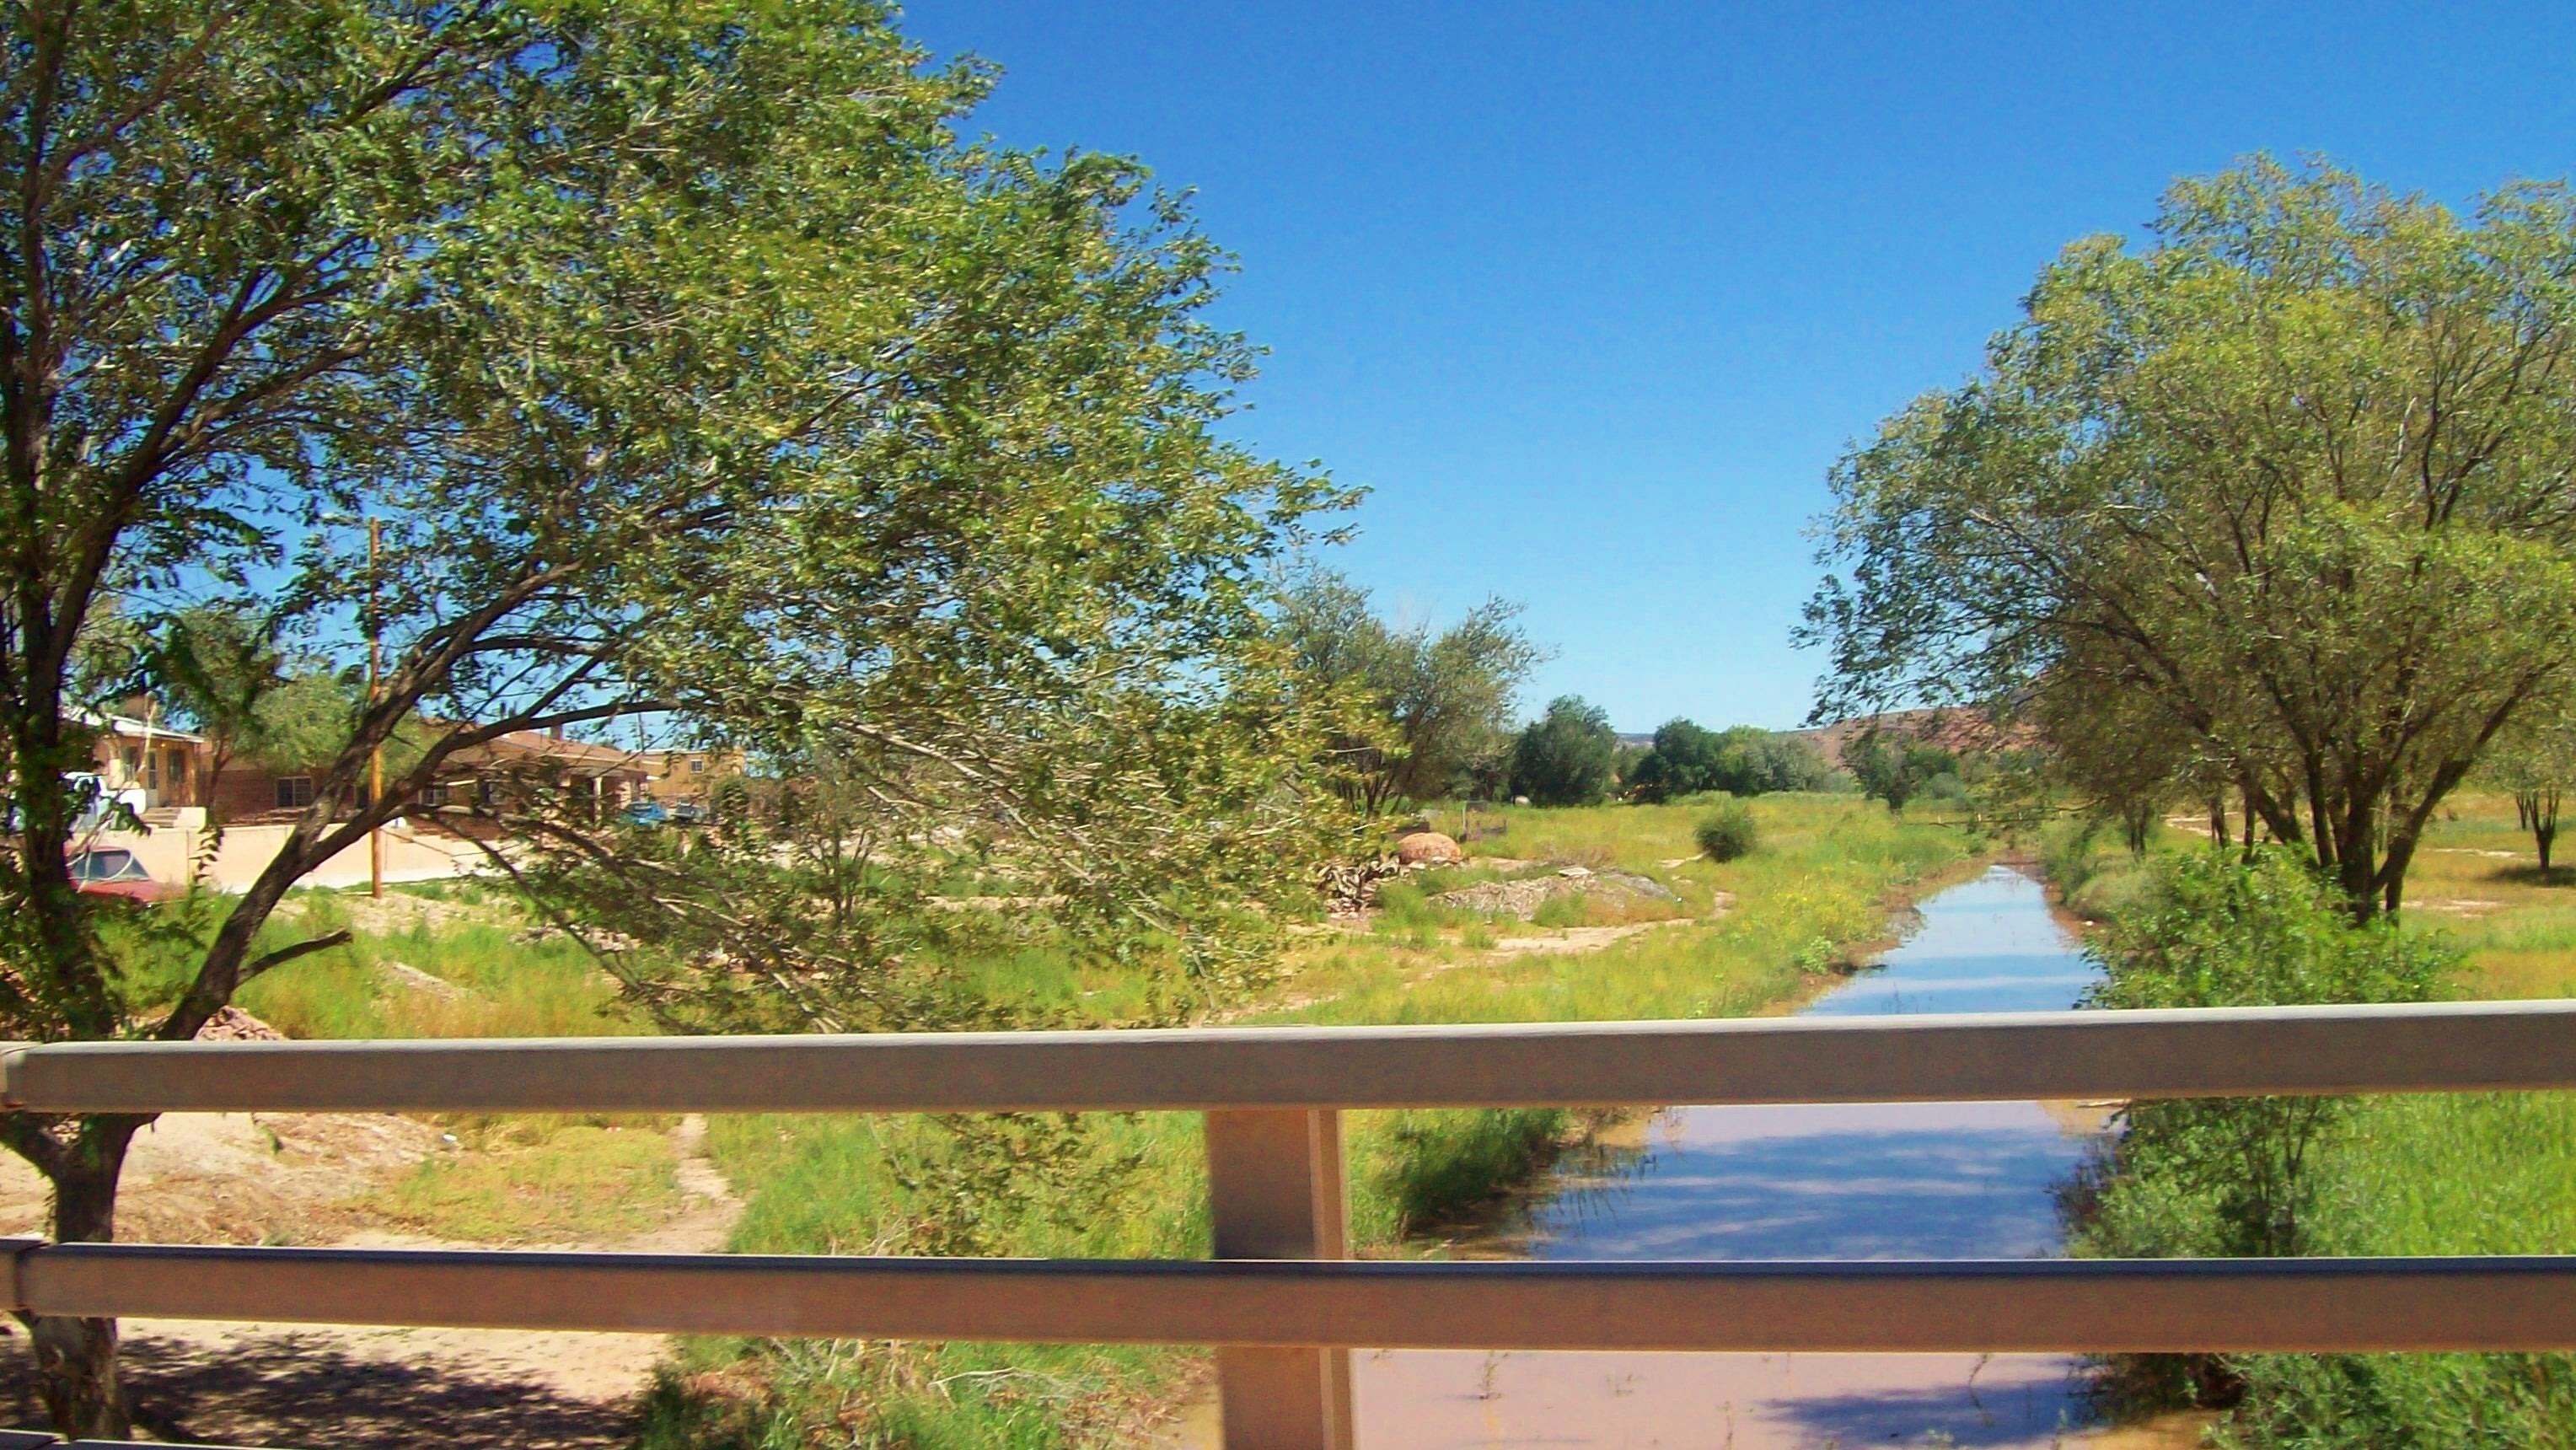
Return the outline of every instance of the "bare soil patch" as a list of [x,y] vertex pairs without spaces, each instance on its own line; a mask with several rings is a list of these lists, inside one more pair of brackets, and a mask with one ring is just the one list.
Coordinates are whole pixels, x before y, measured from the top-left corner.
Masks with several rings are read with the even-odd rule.
[[[142,1422],[166,1438],[227,1444],[375,1449],[436,1443],[451,1450],[566,1450],[625,1445],[637,1430],[639,1398],[668,1347],[663,1335],[224,1323],[142,1319],[124,1323],[129,1389]],[[124,1236],[138,1241],[321,1244],[352,1247],[476,1247],[369,1226],[363,1195],[444,1146],[437,1130],[409,1119],[369,1115],[171,1114],[138,1136],[120,1216]],[[742,1205],[704,1152],[705,1121],[692,1115],[673,1130],[684,1209],[656,1228],[615,1241],[546,1246],[671,1254],[720,1250]],[[12,1158],[0,1172],[0,1230],[28,1232],[42,1223],[42,1182]],[[24,1335],[0,1331],[0,1358],[16,1391],[15,1422],[40,1423]]]

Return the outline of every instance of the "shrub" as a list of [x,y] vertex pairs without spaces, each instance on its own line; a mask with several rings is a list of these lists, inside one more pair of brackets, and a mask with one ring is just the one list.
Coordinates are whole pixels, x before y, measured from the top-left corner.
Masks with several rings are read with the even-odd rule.
[[[2249,1098],[2139,1102],[2125,1108],[2126,1132],[2104,1146],[2065,1193],[2081,1254],[2129,1258],[2425,1252],[2426,1246],[2373,1238],[2368,1231],[2398,1196],[2384,1183],[2360,1186],[2375,1171],[2394,1170],[2419,1196],[2457,1192],[2421,1151],[2390,1154],[2391,1103],[2343,1098]],[[2421,1001],[2440,995],[2459,954],[2444,942],[2381,921],[2354,926],[2345,897],[2303,860],[2275,849],[2244,865],[2225,852],[2195,851],[2157,858],[2086,884],[2127,881],[2135,895],[2111,916],[2101,954],[2108,975],[2088,996],[2089,1005],[2128,1008]],[[2247,1395],[2247,1407],[2234,1426],[2263,1446],[2536,1444],[2528,1439],[2452,1439],[2395,1432],[2415,1412],[2366,1413],[2360,1402],[2403,1378],[2382,1375],[2384,1356],[2115,1356],[2106,1390],[2113,1398],[2207,1403]],[[2347,1438],[2312,1438],[2295,1427],[2341,1421],[2373,1428]],[[2475,1190],[2442,1207],[2457,1222],[2475,1222],[2482,1212]],[[2487,1168],[2469,1176],[2490,1183],[2501,1176]]]
[[1729,862],[1752,853],[1758,847],[1758,829],[1750,809],[1743,802],[1729,801],[1702,817],[1695,827],[1695,838],[1702,852],[1713,862]]

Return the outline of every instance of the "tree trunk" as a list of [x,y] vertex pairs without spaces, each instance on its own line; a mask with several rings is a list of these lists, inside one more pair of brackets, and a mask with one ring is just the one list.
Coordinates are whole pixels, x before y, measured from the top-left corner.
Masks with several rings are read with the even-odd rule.
[[[39,1315],[29,1321],[41,1394],[54,1430],[68,1438],[124,1440],[130,1436],[131,1421],[119,1375],[117,1322],[113,1319]],[[123,1158],[134,1128],[127,1119],[85,1121],[78,1137],[52,1172],[54,1241],[64,1243],[113,1241],[116,1194]]]
[[2545,875],[2551,868],[2559,804],[2558,791],[2550,791],[2532,794],[2529,812],[2529,825],[2534,835],[2540,868]]
[[2356,923],[2367,923],[2379,913],[2381,902],[2382,882],[2377,860],[2375,802],[2363,801],[2348,806],[2333,843],[2333,860],[2329,864],[2349,903]]

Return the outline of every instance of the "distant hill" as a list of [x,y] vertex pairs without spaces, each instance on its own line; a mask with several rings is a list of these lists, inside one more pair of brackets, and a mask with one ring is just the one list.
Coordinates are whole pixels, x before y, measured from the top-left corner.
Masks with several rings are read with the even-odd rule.
[[1891,711],[1783,733],[1812,742],[1834,766],[1842,766],[1844,744],[1875,726],[1888,733],[1918,737],[1953,753],[1970,753],[2027,742],[2027,727],[1999,733],[1982,711],[1966,708]]

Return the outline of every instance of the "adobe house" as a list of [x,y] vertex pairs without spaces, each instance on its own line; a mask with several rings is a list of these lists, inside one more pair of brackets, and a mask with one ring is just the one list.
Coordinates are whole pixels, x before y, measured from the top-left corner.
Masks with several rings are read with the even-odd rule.
[[[209,747],[204,737],[156,723],[157,712],[146,702],[128,702],[135,712],[100,715],[77,711],[74,719],[93,733],[92,751],[95,770],[101,781],[101,802],[123,804],[148,823],[203,825],[200,764]],[[182,812],[194,812],[195,820],[183,820]]]
[[633,759],[644,772],[642,791],[648,798],[666,805],[684,802],[707,804],[718,781],[742,774],[743,754],[735,749],[703,750],[665,749],[638,752]]
[[610,811],[647,795],[651,770],[649,754],[565,739],[555,732],[516,731],[458,751],[449,758],[441,780],[424,793],[423,805],[433,808],[462,804],[495,805],[510,792],[556,791],[574,799],[586,795],[598,811]]

